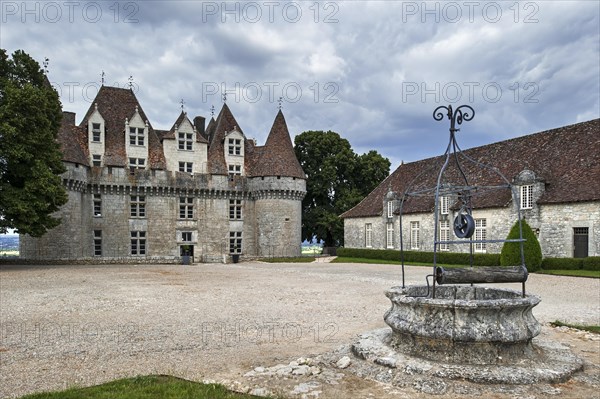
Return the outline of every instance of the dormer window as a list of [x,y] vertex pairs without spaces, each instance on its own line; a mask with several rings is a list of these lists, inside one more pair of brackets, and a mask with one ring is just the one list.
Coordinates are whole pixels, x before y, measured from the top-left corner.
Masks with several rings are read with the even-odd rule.
[[533,185],[525,185],[520,187],[520,208],[523,209],[532,209],[533,207]]
[[393,201],[388,201],[387,204],[387,216],[388,218],[392,218],[393,216],[394,207],[393,205]]
[[241,139],[228,138],[228,151],[229,155],[241,155]]
[[100,142],[101,140],[101,124],[99,123],[92,123],[92,141],[95,142]]
[[145,159],[141,158],[129,158],[129,163],[130,173],[132,174],[134,173],[136,169],[145,169]]
[[97,167],[101,167],[102,163],[102,156],[100,155],[94,154],[92,157],[92,166]]
[[192,173],[193,169],[193,163],[191,162],[179,162],[179,172],[181,172]]
[[449,200],[447,196],[441,196],[440,199],[440,212],[442,215],[446,215],[449,214]]
[[193,137],[193,133],[178,132],[178,146],[179,150],[192,150]]
[[130,145],[133,145],[144,146],[144,134],[145,128],[137,127],[130,127],[129,129],[129,133]]
[[242,174],[241,171],[241,165],[237,164],[232,164],[234,165],[228,165],[228,169],[229,175],[230,180],[233,180],[234,176],[239,176]]

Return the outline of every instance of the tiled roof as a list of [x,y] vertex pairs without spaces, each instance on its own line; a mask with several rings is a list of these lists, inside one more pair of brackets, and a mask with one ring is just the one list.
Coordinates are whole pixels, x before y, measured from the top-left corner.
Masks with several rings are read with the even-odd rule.
[[133,118],[137,106],[139,114],[143,121],[148,121],[149,129],[149,164],[151,168],[156,169],[164,168],[165,161],[159,139],[132,90],[106,86],[101,87],[94,101],[88,110],[79,126],[87,131],[87,123],[94,111],[96,104],[99,112],[105,120],[105,150],[104,163],[108,166],[116,166],[123,167],[127,166],[127,162],[125,150],[125,120]]
[[89,166],[89,153],[87,145],[87,131],[75,125],[75,114],[70,112],[63,112],[63,118],[61,122],[61,126],[58,133],[58,140],[60,144],[63,155],[63,160],[74,163]]
[[215,122],[214,131],[210,134],[211,140],[209,144],[208,155],[208,170],[210,174],[216,174],[227,175],[228,171],[224,155],[224,142],[226,134],[235,128],[243,134],[243,132],[236,121],[227,104],[224,104]]
[[[589,121],[550,130],[470,149],[463,151],[467,156],[475,160],[496,167],[511,182],[522,170],[532,170],[545,184],[545,192],[537,202],[541,204],[594,201],[600,200],[600,118]],[[384,197],[390,189],[400,195],[411,185],[410,191],[436,186],[436,178],[445,159],[440,156],[401,165],[374,190],[355,207],[340,216],[347,218],[381,216]],[[471,185],[495,185],[502,182],[497,175],[471,163],[462,161],[462,165]],[[508,205],[511,199],[509,190],[495,192],[487,190],[473,198],[474,208],[502,207]],[[432,212],[434,205],[432,196],[426,197],[412,197],[404,203],[403,213]],[[448,167],[448,176],[457,176],[456,163],[452,160]],[[418,175],[418,182],[410,184]]]
[[[170,130],[154,130],[133,92],[129,89],[102,86],[79,126],[75,126],[75,114],[66,112],[59,134],[59,140],[63,149],[63,160],[89,166],[88,133],[88,122],[97,106],[98,111],[105,121],[105,151],[103,160],[106,166],[126,167],[128,163],[126,151],[125,119],[131,120],[137,110],[143,121],[148,121],[149,167],[153,169],[166,169],[166,162],[162,144],[163,140],[176,139],[175,127],[180,125],[186,120],[191,124],[186,113],[182,111]],[[306,178],[296,158],[284,117],[280,110],[276,117],[265,145],[260,147],[256,146],[253,140],[245,140],[245,170],[249,176],[278,176]],[[228,171],[224,154],[224,142],[226,134],[235,129],[244,134],[226,103],[224,104],[216,120],[212,117],[203,134],[196,132],[196,142],[208,143],[208,173],[226,175]]]
[[[183,110],[169,131],[159,136],[162,140],[167,139],[176,139],[175,131],[186,119],[190,125],[194,126],[187,116],[187,115]],[[196,142],[204,143],[208,143],[208,140],[198,133],[196,133]]]
[[255,166],[252,171],[253,176],[279,176],[294,177],[302,179],[307,178],[296,157],[285,119],[281,110],[279,110],[272,127],[264,147],[260,152],[260,156],[257,157]]

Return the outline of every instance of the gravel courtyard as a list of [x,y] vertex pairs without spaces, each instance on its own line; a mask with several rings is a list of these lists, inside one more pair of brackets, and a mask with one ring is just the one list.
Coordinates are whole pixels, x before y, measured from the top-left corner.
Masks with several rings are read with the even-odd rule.
[[[243,381],[245,373],[257,367],[288,363],[300,357],[313,357],[353,342],[358,334],[384,326],[383,315],[390,305],[382,291],[401,282],[400,267],[388,265],[313,263],[307,264],[244,263],[232,265],[219,264],[131,266],[3,266],[0,270],[0,397],[14,397],[37,391],[63,389],[74,385],[87,386],[126,376],[142,374],[169,374],[193,380]],[[578,335],[558,332],[545,324],[558,319],[565,322],[600,325],[600,280],[539,275],[529,276],[527,291],[542,297],[542,302],[534,310],[534,315],[544,325],[543,334],[553,334],[571,345],[591,360],[597,374],[600,366],[600,340],[580,340]],[[382,396],[381,384],[360,381],[356,376],[339,376],[335,387],[323,392],[320,397],[361,398]],[[407,267],[407,284],[423,284],[431,268]],[[386,392],[387,397],[421,397],[405,392]],[[507,284],[505,288],[520,289],[520,285]],[[567,392],[565,387],[555,395]]]

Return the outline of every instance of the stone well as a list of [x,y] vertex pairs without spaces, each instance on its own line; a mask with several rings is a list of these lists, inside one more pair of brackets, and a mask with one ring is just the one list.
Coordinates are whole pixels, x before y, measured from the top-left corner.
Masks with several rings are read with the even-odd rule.
[[392,303],[392,308],[385,313],[384,320],[394,331],[390,335],[388,344],[400,352],[428,359],[451,363],[474,364],[508,364],[533,355],[535,350],[531,343],[532,339],[540,333],[541,327],[531,311],[540,301],[539,297],[531,295],[522,296],[520,292],[510,290],[476,286],[436,286],[435,298],[427,295],[427,286],[411,286],[409,287],[393,287],[385,293]]

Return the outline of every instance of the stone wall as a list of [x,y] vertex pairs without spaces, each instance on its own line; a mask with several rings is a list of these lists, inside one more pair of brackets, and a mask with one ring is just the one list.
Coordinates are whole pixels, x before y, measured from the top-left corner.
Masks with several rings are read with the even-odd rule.
[[[544,257],[573,257],[573,228],[578,227],[587,227],[589,231],[589,256],[600,256],[600,202],[587,202],[585,203],[551,204],[535,204],[531,210],[521,210],[521,215],[538,236]],[[365,223],[371,223],[373,228],[373,249],[386,249],[386,224],[388,219],[384,217],[366,217],[344,219],[344,232],[345,246],[349,248],[365,248]],[[517,220],[517,207],[512,203],[504,208],[477,209],[473,211],[473,219],[486,219],[486,239],[505,239],[513,225]],[[419,251],[433,251],[433,213],[427,214],[409,214],[403,216],[402,224],[404,246],[404,250],[410,250],[410,221],[419,221],[420,232]],[[394,248],[399,249],[399,233],[400,229],[399,216],[395,215],[393,219],[394,227]],[[449,244],[449,252],[469,252],[469,244]],[[500,253],[503,243],[487,243],[485,253]],[[452,223],[457,212],[451,212],[447,217],[450,222],[450,240],[457,240],[452,231]],[[534,199],[536,196],[536,191],[534,186]]]
[[[242,256],[298,256],[301,252],[301,202],[306,190],[304,180],[281,177],[248,178],[239,176],[231,180],[226,176],[145,170],[139,170],[133,176],[124,168],[88,168],[67,164],[67,171],[63,176],[70,200],[57,214],[63,220],[61,225],[40,238],[21,236],[20,258],[35,260],[53,259],[76,260],[96,259],[97,262],[142,263],[148,258],[170,262],[180,259],[180,245],[193,245],[194,262],[208,261],[221,262],[229,258],[229,231],[242,231]],[[146,231],[146,256],[131,256],[131,231]],[[131,195],[146,197],[145,217],[130,217]],[[193,219],[179,219],[179,197],[193,198]],[[239,199],[242,203],[242,220],[229,220],[230,199]],[[94,230],[102,230],[102,257],[94,256]],[[94,215],[94,194],[100,194],[102,210],[101,215]],[[192,232],[192,242],[182,240],[182,232]]]

